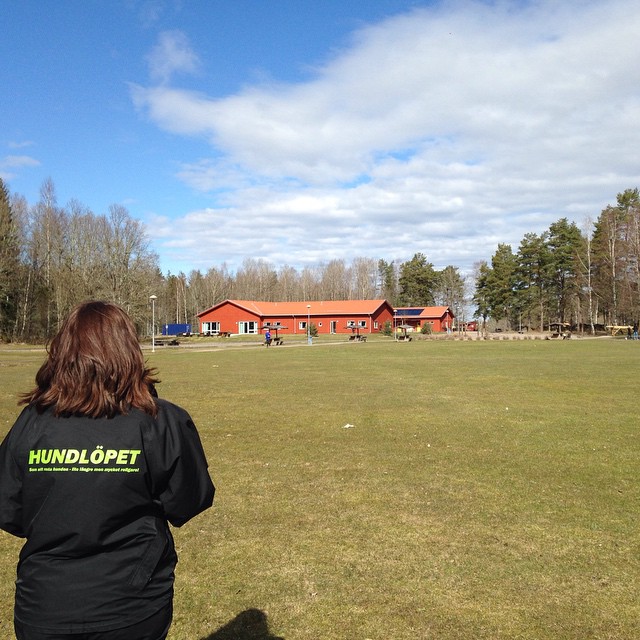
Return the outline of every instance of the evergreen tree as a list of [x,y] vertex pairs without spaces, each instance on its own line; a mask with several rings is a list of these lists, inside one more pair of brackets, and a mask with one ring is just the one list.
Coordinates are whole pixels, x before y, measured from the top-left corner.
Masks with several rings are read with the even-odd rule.
[[400,268],[399,284],[401,289],[400,297],[402,306],[429,306],[434,304],[434,294],[438,281],[438,275],[432,264],[428,262],[426,256],[421,253],[417,253],[411,260],[402,264]]
[[9,192],[3,180],[0,177],[0,339],[7,339],[11,334],[16,318],[18,285],[17,276],[19,269],[19,245],[10,202]]
[[582,236],[575,223],[569,223],[566,217],[550,225],[547,235],[547,244],[549,248],[551,285],[554,296],[557,319],[562,324],[570,319],[568,312],[575,305],[578,292],[578,276],[579,268],[578,257],[582,243]]
[[496,252],[492,258],[491,267],[487,283],[488,297],[491,317],[497,321],[505,319],[512,325],[512,315],[516,298],[517,272],[517,262],[510,245],[504,244],[499,244]]
[[525,318],[527,326],[531,327],[535,322],[542,330],[546,313],[548,298],[547,292],[549,280],[549,265],[550,259],[548,247],[543,236],[532,233],[526,233],[520,244],[517,256],[517,296],[518,306]]
[[486,261],[482,261],[476,266],[475,283],[475,293],[473,297],[473,302],[476,307],[474,316],[481,319],[481,328],[486,338],[487,325],[487,320],[490,315],[489,284],[491,276],[491,269]]

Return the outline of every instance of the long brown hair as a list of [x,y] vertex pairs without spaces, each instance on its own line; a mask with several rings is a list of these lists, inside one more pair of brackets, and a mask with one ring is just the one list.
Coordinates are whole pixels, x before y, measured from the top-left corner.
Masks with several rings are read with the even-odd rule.
[[133,322],[125,311],[116,304],[99,301],[90,301],[79,305],[73,309],[48,347],[48,357],[36,375],[36,389],[22,395],[21,404],[34,404],[40,413],[51,406],[57,416],[81,415],[96,418],[125,414],[132,408],[137,408],[154,417],[158,411],[153,397],[153,385],[158,382],[154,370],[146,367]]

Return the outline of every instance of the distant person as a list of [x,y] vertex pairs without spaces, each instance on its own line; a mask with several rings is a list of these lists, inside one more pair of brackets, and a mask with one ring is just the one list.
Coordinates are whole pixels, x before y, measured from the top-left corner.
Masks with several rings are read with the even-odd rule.
[[177,556],[168,522],[178,527],[212,505],[214,489],[196,427],[185,410],[155,395],[156,372],[146,367],[132,320],[119,306],[103,302],[88,302],[74,308],[49,346],[48,357],[36,375],[36,388],[21,397],[25,408],[0,446],[0,528],[25,540],[18,563],[13,626],[18,640],[164,640],[172,620],[173,583]]
[[269,347],[271,344],[272,339],[271,334],[269,330],[267,330],[265,334],[265,342],[267,347]]
[[633,339],[636,340],[638,339],[638,324],[636,321],[633,326]]

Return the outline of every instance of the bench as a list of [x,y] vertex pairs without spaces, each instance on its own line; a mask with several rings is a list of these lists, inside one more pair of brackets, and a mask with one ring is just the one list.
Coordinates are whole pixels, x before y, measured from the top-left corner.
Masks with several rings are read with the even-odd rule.
[[155,346],[163,346],[167,345],[174,346],[179,346],[180,342],[176,339],[173,339],[169,341],[161,340],[155,340]]

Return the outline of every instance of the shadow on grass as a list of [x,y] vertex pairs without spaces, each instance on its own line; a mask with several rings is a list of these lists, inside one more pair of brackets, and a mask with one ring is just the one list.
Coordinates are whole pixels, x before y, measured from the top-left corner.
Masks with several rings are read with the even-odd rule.
[[284,638],[271,635],[268,628],[267,616],[263,611],[256,609],[248,609],[237,615],[234,619],[205,638],[200,640],[284,640]]

